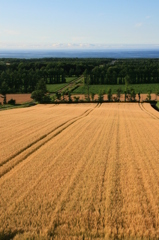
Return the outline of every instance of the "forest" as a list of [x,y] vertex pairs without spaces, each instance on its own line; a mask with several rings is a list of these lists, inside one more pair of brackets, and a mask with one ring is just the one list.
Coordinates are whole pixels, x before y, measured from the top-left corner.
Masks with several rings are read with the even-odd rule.
[[4,58],[0,60],[0,93],[4,92],[9,93],[30,93],[34,91],[39,80],[43,79],[46,84],[61,84],[66,82],[66,77],[70,77],[74,76],[78,77],[84,74],[89,75],[89,85],[112,85],[125,84],[127,80],[128,84],[142,84],[159,83],[159,59],[105,59],[103,58],[99,59],[89,58],[91,59],[67,58],[54,58],[32,59],[8,59]]

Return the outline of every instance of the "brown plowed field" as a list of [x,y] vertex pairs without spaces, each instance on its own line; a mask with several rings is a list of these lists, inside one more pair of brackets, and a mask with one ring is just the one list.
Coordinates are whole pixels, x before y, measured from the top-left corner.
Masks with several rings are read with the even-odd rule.
[[[32,99],[31,98],[31,94],[7,94],[6,96],[6,100],[7,102],[12,99],[14,99],[16,102],[16,104],[21,104],[26,102],[30,102],[34,100]],[[0,102],[2,105],[3,101],[3,98],[0,97]]]
[[51,105],[40,105],[25,109],[16,109],[0,112],[0,119],[0,238],[5,237],[18,239],[55,239],[159,239],[159,114],[149,104],[125,103],[103,104]]

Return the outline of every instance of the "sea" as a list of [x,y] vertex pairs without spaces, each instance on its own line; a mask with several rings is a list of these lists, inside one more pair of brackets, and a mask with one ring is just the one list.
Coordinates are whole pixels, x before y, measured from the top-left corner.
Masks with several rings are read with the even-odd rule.
[[140,59],[149,58],[159,58],[159,49],[145,49],[147,50],[139,49],[135,50],[129,49],[119,49],[103,50],[99,49],[101,50],[0,50],[0,58],[9,58],[26,59],[55,58],[103,58],[124,59],[133,59],[142,58]]

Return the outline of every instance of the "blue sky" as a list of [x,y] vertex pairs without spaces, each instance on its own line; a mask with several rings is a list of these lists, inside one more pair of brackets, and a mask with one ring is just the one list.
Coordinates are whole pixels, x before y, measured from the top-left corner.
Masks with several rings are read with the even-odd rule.
[[159,0],[0,0],[0,49],[61,49],[65,48],[72,49],[85,49],[122,48],[129,47],[136,48],[159,47]]

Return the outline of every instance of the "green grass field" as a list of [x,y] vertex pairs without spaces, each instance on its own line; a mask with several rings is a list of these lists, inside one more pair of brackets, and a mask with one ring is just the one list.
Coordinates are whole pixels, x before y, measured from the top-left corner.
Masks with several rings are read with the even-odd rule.
[[68,83],[65,83],[61,84],[46,84],[47,90],[50,92],[55,92],[66,86],[67,86]]
[[[78,78],[77,76],[72,76],[74,77],[65,77],[66,81],[66,83],[68,83]],[[47,79],[48,83],[50,80],[48,77]]]
[[[106,93],[110,87],[111,89],[113,94],[117,93],[117,89],[119,88],[123,89],[122,90],[123,93],[125,89],[125,85],[91,85],[89,86],[89,90],[90,94],[92,92],[96,94],[100,93],[99,92],[104,90]],[[136,90],[135,91],[136,93],[140,92],[141,93],[147,93],[151,90],[152,93],[155,93],[158,88],[159,90],[159,84],[134,84],[127,87],[131,88],[131,87]],[[73,94],[87,94],[87,87],[82,85],[73,91]]]
[[157,107],[159,110],[159,103],[158,101],[156,105]]
[[69,83],[74,80],[78,78],[74,76],[75,77],[66,77],[65,80],[66,78],[66,83]]
[[46,84],[48,92],[49,91],[50,92],[54,92],[58,91],[62,88],[66,86],[72,81],[78,78],[76,77],[66,77],[66,83],[56,84]]

